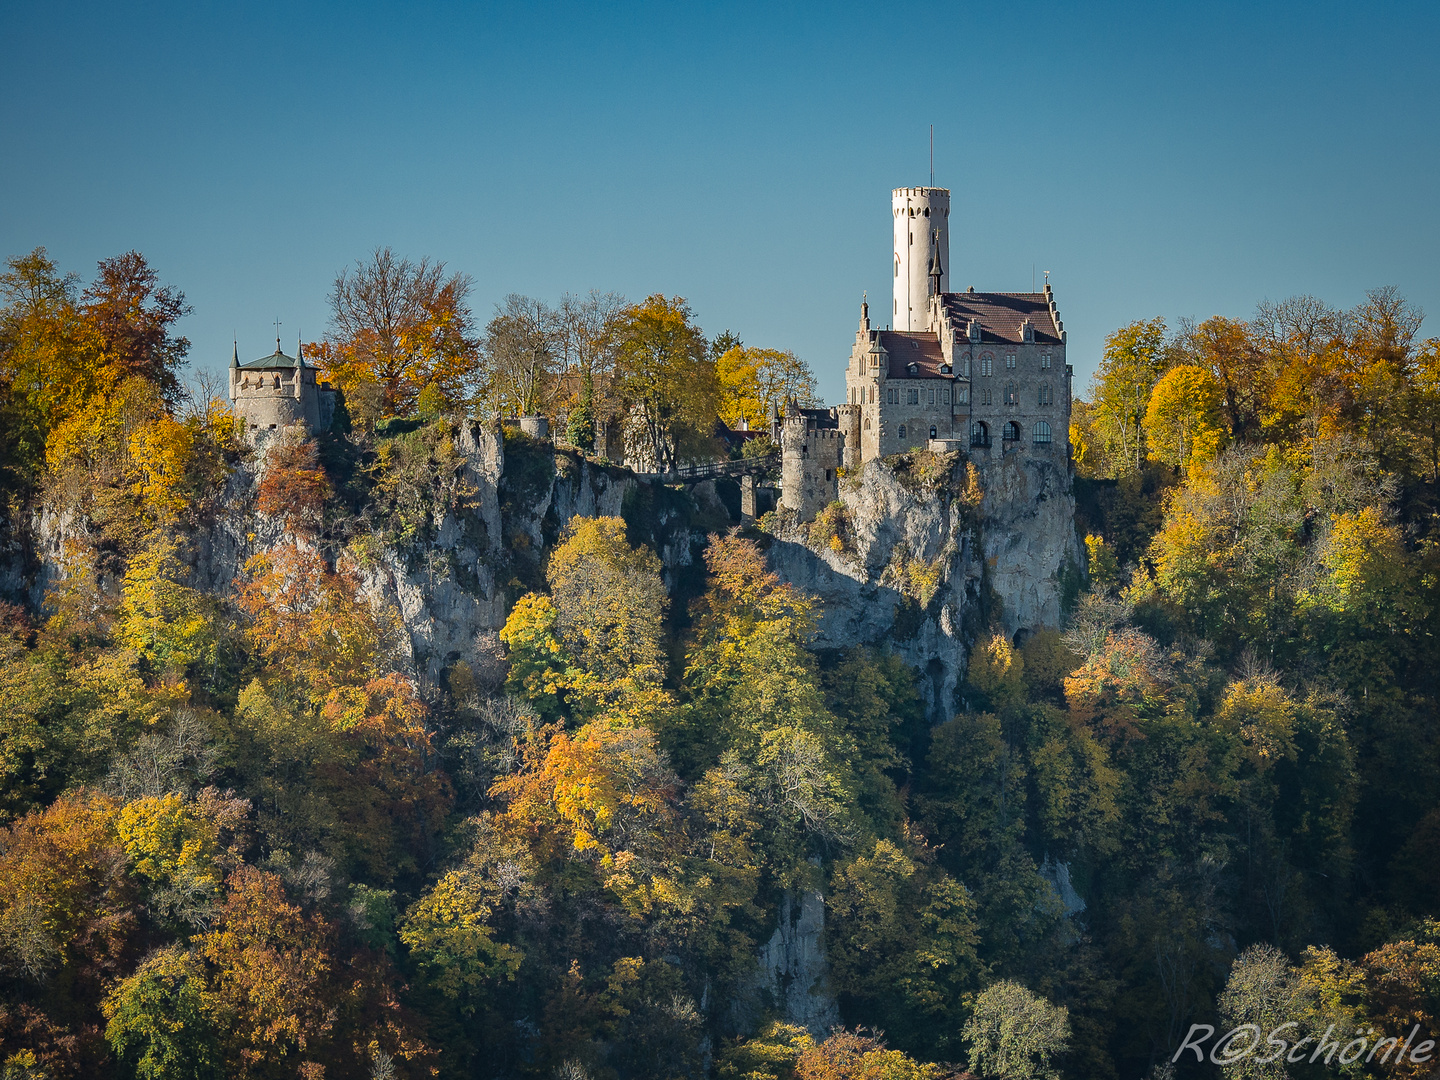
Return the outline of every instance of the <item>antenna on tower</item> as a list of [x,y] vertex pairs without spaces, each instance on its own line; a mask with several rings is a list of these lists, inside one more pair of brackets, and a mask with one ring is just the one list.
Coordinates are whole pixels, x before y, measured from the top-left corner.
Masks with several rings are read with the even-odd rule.
[[935,184],[934,165],[933,125],[930,125],[930,186],[933,188]]

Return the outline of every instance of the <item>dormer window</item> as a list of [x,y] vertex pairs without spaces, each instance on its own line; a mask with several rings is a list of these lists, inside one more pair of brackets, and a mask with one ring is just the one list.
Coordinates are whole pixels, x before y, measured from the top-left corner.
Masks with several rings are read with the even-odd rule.
[[1022,341],[1028,343],[1033,343],[1034,339],[1034,323],[1028,318],[1023,321],[1021,328]]
[[971,319],[967,326],[967,334],[970,341],[978,343],[981,339],[981,327],[978,319]]
[[918,364],[912,361],[907,366],[907,374],[914,375],[918,374]]
[[944,375],[948,375],[952,373],[952,366],[949,364],[942,364],[939,368],[940,373]]

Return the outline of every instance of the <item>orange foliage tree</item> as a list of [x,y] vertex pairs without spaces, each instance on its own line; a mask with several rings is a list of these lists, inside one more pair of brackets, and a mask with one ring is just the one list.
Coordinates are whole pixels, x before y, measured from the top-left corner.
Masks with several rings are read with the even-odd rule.
[[396,256],[389,247],[375,250],[368,260],[340,273],[330,296],[333,336],[322,353],[327,374],[349,397],[365,385],[380,387],[385,412],[395,414],[412,411],[422,391],[431,386],[448,402],[456,405],[467,399],[477,370],[477,345],[467,298],[472,283],[466,275],[445,273],[445,263],[422,259],[417,263]]

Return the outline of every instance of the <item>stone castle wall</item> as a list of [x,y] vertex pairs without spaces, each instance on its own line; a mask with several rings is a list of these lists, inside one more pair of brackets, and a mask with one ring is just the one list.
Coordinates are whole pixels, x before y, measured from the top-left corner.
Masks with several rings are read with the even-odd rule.
[[314,369],[277,368],[252,370],[232,368],[229,375],[229,394],[237,417],[242,423],[246,436],[258,436],[261,432],[282,429],[293,424],[304,424],[311,433],[328,430],[333,419],[335,394],[328,384],[320,384]]
[[839,470],[844,466],[845,434],[839,426],[824,426],[811,417],[802,414],[784,419],[781,434],[782,464],[782,486],[781,501],[786,508],[797,513],[805,520],[812,517],[837,497]]

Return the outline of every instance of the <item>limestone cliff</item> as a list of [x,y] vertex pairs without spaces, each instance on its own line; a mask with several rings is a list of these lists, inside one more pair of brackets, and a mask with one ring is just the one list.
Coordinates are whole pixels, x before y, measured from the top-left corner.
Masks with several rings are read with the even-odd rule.
[[[684,491],[673,490],[514,433],[505,436],[475,421],[454,422],[447,431],[427,429],[430,456],[417,461],[398,483],[413,518],[398,540],[382,499],[373,496],[345,509],[327,508],[327,523],[318,536],[305,536],[301,542],[318,546],[332,560],[346,559],[357,565],[365,590],[396,612],[402,625],[401,658],[424,687],[436,683],[447,666],[462,658],[478,670],[494,669],[499,662],[498,632],[518,596],[542,582],[545,557],[573,516],[611,515],[625,517],[633,541],[649,543],[661,557],[667,584],[674,592],[682,575],[694,566],[708,530],[728,527],[730,519],[711,483]],[[178,553],[190,569],[188,585],[219,596],[229,596],[248,559],[292,539],[284,518],[260,513],[256,500],[273,455],[264,447],[247,452],[232,468],[213,514],[184,534]],[[32,513],[24,541],[12,542],[0,570],[0,587],[39,608],[60,570],[67,540],[92,538],[93,528],[82,516],[48,503]],[[102,588],[118,591],[120,581],[102,573]],[[354,446],[342,444],[343,452],[355,456]]]
[[1069,472],[1047,459],[1012,455],[977,465],[973,479],[961,454],[919,454],[868,462],[840,485],[840,500],[808,523],[781,515],[774,518],[770,565],[786,580],[819,597],[821,616],[816,646],[827,649],[875,643],[890,648],[924,675],[922,685],[933,722],[948,718],[965,666],[968,648],[982,627],[994,623],[1010,635],[1059,623],[1068,576],[1076,575],[1079,564]]

